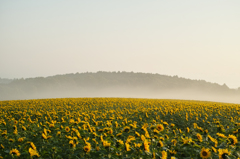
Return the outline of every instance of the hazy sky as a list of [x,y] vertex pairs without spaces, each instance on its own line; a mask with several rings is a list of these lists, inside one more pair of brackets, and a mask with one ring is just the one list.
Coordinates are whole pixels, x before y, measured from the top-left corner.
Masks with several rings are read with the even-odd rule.
[[0,78],[22,78],[81,72],[112,71],[128,71],[152,73],[156,73],[168,75],[176,75],[183,77],[194,79],[200,79],[221,84],[225,83],[231,88],[235,88],[240,87],[240,0],[153,0],[149,1],[145,0],[126,0],[122,1],[104,0],[73,0],[69,1],[57,0],[26,0],[18,1],[0,0]]

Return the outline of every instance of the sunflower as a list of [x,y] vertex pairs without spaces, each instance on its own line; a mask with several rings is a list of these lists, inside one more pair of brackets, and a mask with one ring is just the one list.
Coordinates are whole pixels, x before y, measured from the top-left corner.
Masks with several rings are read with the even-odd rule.
[[207,149],[203,147],[200,153],[200,156],[202,159],[206,159],[210,157],[211,155],[211,153],[209,149],[207,147]]
[[216,153],[217,153],[217,149],[213,147],[212,146],[212,150]]
[[24,137],[21,138],[20,139],[19,137],[18,142],[22,142],[24,139]]
[[91,149],[91,145],[90,144],[86,144],[88,145],[84,146],[84,151],[88,153],[88,151],[89,153]]
[[161,147],[165,146],[164,145],[161,140],[158,142],[158,145]]
[[228,138],[223,134],[219,133],[215,134],[218,135],[218,136],[224,138]]
[[124,145],[124,142],[121,140],[117,140],[118,143],[122,145]]
[[135,133],[139,138],[140,134],[139,133],[135,131]]
[[111,143],[110,143],[107,141],[103,140],[103,146],[106,147],[110,147]]
[[226,159],[226,156],[231,154],[230,150],[229,152],[228,149],[220,149],[218,150],[219,152],[219,159]]
[[231,143],[234,145],[238,143],[238,141],[237,137],[233,135],[229,135],[228,138],[233,140],[230,141],[232,142]]
[[123,130],[124,132],[128,132],[130,129],[130,127],[129,126],[125,126]]
[[145,140],[144,143],[144,147],[145,151],[149,152],[150,150],[149,149],[149,145],[147,140]]
[[10,154],[15,154],[19,157],[21,155],[19,151],[16,149],[12,149],[10,152]]
[[203,140],[201,134],[197,133],[197,137],[200,142],[204,141]]
[[160,131],[160,132],[164,130],[164,126],[161,124],[159,124],[156,126],[158,131]]
[[65,127],[65,131],[68,132],[70,131],[70,129],[67,125],[67,127]]
[[6,148],[1,144],[2,149]]
[[47,139],[47,136],[43,133],[42,132],[42,137],[45,139]]
[[34,151],[35,149],[36,151],[36,147],[33,142],[30,142],[30,144]]
[[144,135],[141,135],[141,140],[143,141],[147,140],[146,139]]
[[126,149],[126,151],[130,151],[131,149],[130,150],[130,145],[127,143],[125,143]]
[[187,126],[187,131],[189,134],[190,130]]
[[29,149],[29,153],[32,158],[32,156],[36,156],[40,157],[40,156],[37,151],[38,150],[35,150],[30,147]]
[[172,139],[171,142],[172,142],[175,147],[177,143],[177,140],[176,139]]
[[166,151],[162,151],[162,159],[167,159],[167,152]]

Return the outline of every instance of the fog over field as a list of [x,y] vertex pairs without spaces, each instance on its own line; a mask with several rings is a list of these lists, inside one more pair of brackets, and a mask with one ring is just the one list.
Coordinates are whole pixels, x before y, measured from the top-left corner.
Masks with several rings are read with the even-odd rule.
[[[26,0],[18,1],[0,1],[0,100],[69,97],[122,97],[145,98],[164,98],[219,101],[224,102],[239,102],[240,74],[240,0],[221,1],[217,0],[205,1],[178,0],[164,1],[148,1],[142,0],[120,1],[95,0],[87,1],[74,0],[70,1],[49,0],[33,1]],[[111,72],[113,75],[97,73],[99,71]],[[141,75],[125,73],[141,72]],[[126,72],[116,75],[112,72]],[[96,73],[91,75],[90,71]]]
[[114,97],[137,98],[148,98],[171,99],[203,100],[208,101],[214,101],[236,103],[240,103],[240,89],[230,89],[225,85],[220,85],[216,83],[212,83],[201,80],[194,80],[182,78],[175,76],[169,76],[157,74],[126,72],[98,72],[96,73],[81,73],[61,75],[51,76],[45,78],[41,77],[25,79],[20,79],[14,80],[9,83],[0,84],[0,100],[23,99],[55,98],[90,97]]

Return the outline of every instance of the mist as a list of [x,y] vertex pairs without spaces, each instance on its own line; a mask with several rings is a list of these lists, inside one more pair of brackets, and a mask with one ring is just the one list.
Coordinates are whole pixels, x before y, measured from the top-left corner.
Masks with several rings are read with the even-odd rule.
[[95,97],[109,97],[132,98],[143,98],[166,99],[196,100],[232,103],[240,103],[240,89],[230,89],[225,84],[221,85],[214,83],[207,82],[203,80],[194,80],[183,78],[176,76],[169,76],[157,74],[125,72],[100,72],[94,73],[82,73],[59,75],[47,77],[46,78],[40,77],[34,78],[13,80],[10,83],[0,84],[0,100],[36,99],[49,98],[72,98]]

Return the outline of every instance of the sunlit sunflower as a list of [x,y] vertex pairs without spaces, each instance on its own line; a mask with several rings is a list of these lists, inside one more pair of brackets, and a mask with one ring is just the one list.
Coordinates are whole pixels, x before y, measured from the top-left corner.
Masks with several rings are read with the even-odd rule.
[[160,132],[164,130],[164,126],[162,124],[158,124],[156,127],[159,132],[160,130]]
[[30,144],[34,151],[35,149],[36,151],[36,147],[33,142],[30,142]]
[[226,159],[226,156],[231,154],[230,150],[229,152],[228,149],[220,149],[218,150],[219,152],[219,159]]
[[197,137],[200,142],[204,141],[203,140],[201,134],[197,133]]
[[42,137],[45,139],[47,139],[47,136],[43,133],[42,132]]
[[22,142],[24,140],[23,136],[22,138],[20,138],[19,137],[18,142]]
[[201,150],[200,155],[200,156],[202,159],[206,159],[210,157],[211,155],[210,149],[207,148],[207,149],[203,147]]
[[130,145],[127,143],[125,143],[126,151],[130,151],[131,149],[130,150]]
[[88,153],[88,151],[89,153],[91,149],[91,145],[87,144],[89,145],[84,146],[84,151]]
[[10,152],[10,154],[15,154],[19,157],[21,155],[19,151],[16,149],[12,149]]
[[40,156],[37,151],[38,150],[35,150],[30,147],[29,150],[30,156],[33,157],[31,156],[36,156],[40,157]]
[[228,138],[232,140],[230,140],[231,142],[231,144],[235,145],[236,143],[237,145],[238,141],[237,137],[233,135],[229,135]]
[[158,142],[158,145],[161,147],[165,146],[164,145],[161,140]]
[[167,152],[166,151],[162,151],[162,159],[167,159]]
[[130,129],[130,127],[129,126],[125,126],[123,130],[124,132],[128,132]]
[[217,153],[217,149],[213,147],[212,146],[212,150],[216,153]]
[[70,129],[67,125],[67,127],[65,127],[65,131],[68,132],[70,131]]
[[147,140],[145,140],[144,143],[144,147],[145,151],[149,152],[150,150],[149,149],[149,145]]

